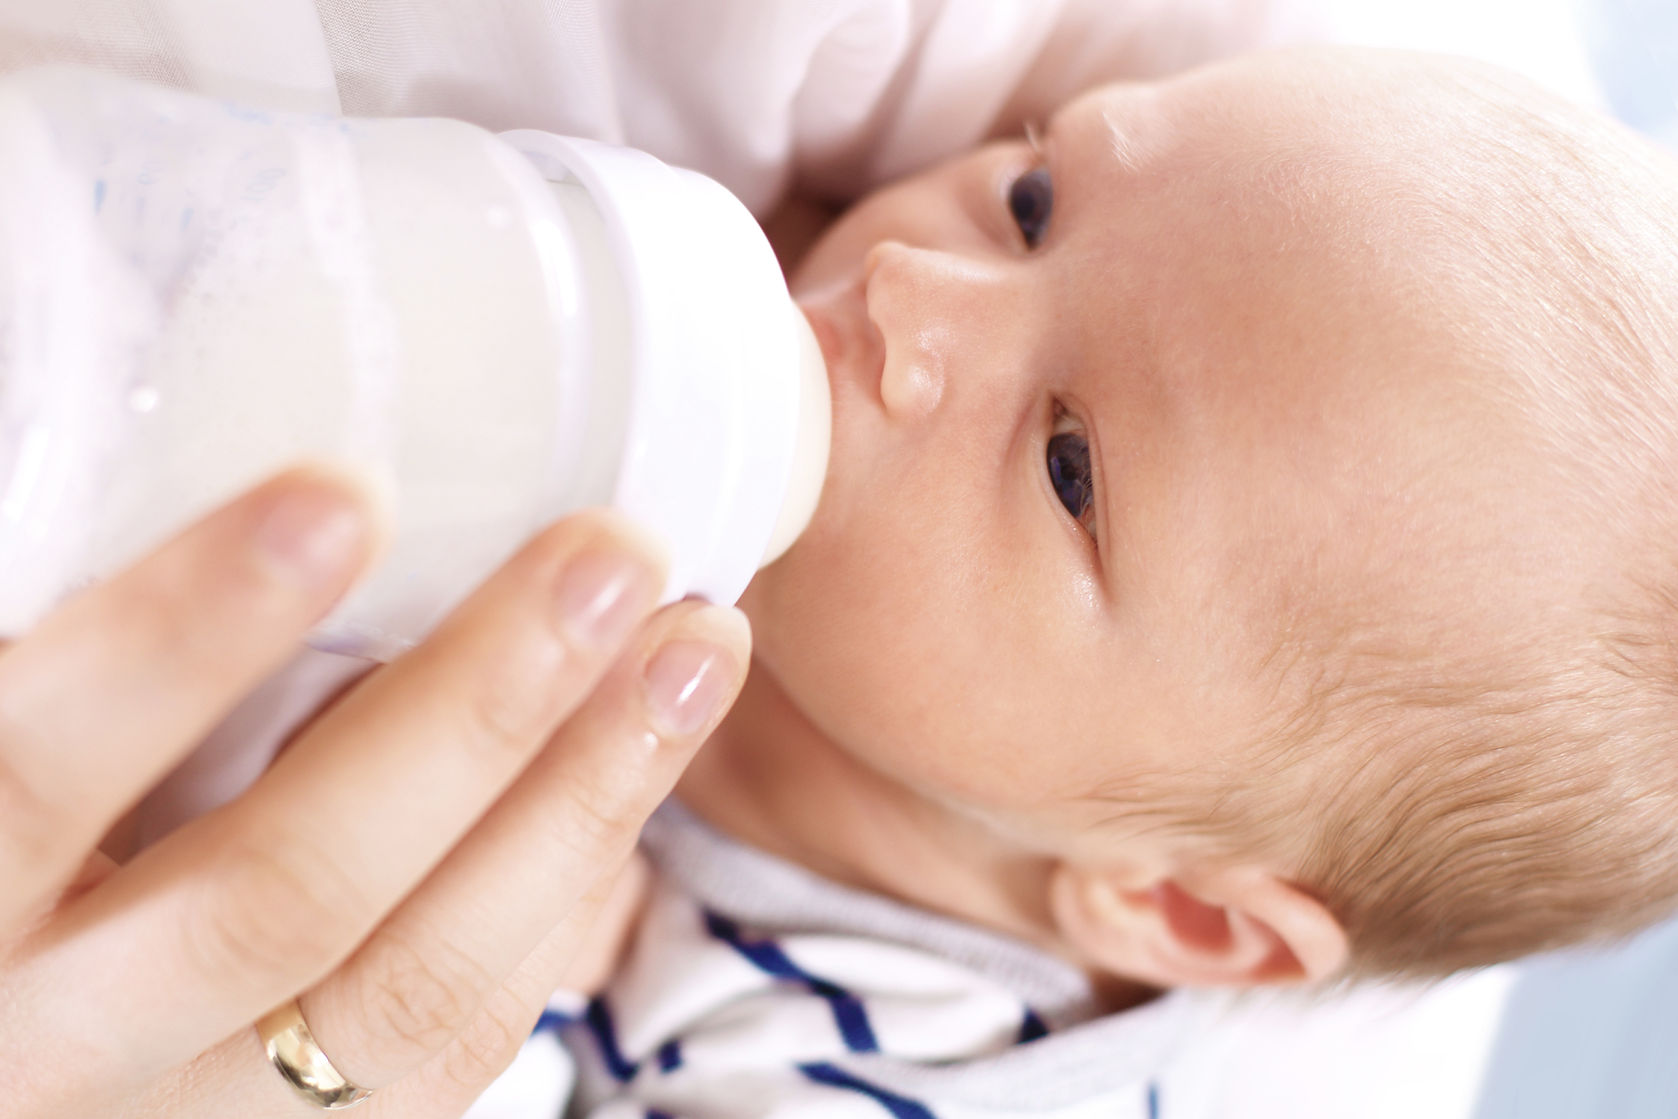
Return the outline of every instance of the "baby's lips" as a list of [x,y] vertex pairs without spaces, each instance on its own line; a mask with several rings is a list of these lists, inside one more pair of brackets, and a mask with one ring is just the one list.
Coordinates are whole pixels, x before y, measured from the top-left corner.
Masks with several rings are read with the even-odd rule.
[[829,299],[807,298],[796,299],[797,304],[810,324],[830,372],[838,367],[845,348],[836,324],[829,312]]
[[869,358],[876,347],[866,346],[857,328],[859,320],[863,321],[860,296],[855,299],[858,315],[845,316],[842,294],[825,292],[821,296],[800,301],[800,307],[810,324],[827,366],[830,382],[845,382],[859,386],[873,399],[878,399],[878,388],[883,367],[883,346]]

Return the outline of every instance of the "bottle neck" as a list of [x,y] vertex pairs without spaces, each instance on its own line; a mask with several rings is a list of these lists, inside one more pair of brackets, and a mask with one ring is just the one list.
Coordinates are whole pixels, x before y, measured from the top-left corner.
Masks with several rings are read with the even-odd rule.
[[[602,214],[588,190],[574,179],[545,182],[570,234],[563,240],[541,236],[536,238],[550,284],[555,328],[561,332],[565,356],[555,373],[558,383],[555,450],[547,512],[552,517],[583,507],[610,504],[620,473],[631,405],[633,348],[628,295]],[[559,251],[568,241],[572,253]]]
[[[581,216],[600,223],[627,311],[623,368],[611,380],[622,387],[625,410],[610,503],[666,541],[672,555],[667,598],[697,595],[719,602],[734,602],[766,557],[781,552],[811,519],[824,477],[830,436],[830,401],[820,353],[790,298],[772,249],[752,214],[719,183],[634,150],[527,131],[501,135],[551,183],[576,182]],[[577,369],[592,386],[609,370],[592,351]],[[573,393],[567,417],[594,420],[594,401]],[[580,284],[579,299],[593,297],[593,280]]]

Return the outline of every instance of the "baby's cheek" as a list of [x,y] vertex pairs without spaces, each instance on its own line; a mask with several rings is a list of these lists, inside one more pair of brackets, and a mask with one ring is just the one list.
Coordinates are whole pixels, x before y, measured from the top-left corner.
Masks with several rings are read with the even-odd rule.
[[1004,580],[1012,566],[987,561],[973,529],[983,518],[942,498],[939,480],[895,471],[892,459],[878,455],[848,463],[854,470],[831,480],[812,526],[783,558],[760,575],[741,602],[754,624],[756,655],[805,714],[842,748],[884,774],[943,799],[990,807],[1039,800],[1052,771],[1050,746],[1067,738],[1066,716],[1082,706],[1079,686],[1055,660],[1066,642],[1050,628],[1052,613],[1030,590]]

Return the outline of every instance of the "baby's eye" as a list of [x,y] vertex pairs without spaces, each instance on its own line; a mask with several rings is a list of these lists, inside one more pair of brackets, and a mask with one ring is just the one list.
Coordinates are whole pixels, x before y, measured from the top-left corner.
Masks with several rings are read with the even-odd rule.
[[1038,166],[1015,179],[1008,189],[1008,206],[1028,248],[1036,248],[1046,233],[1051,214],[1053,199],[1052,184],[1047,167]]
[[1096,538],[1094,479],[1091,470],[1089,445],[1084,432],[1076,429],[1063,430],[1064,423],[1057,421],[1057,429],[1048,441],[1046,452],[1046,464],[1050,480],[1057,497],[1070,514],[1081,523],[1092,539]]

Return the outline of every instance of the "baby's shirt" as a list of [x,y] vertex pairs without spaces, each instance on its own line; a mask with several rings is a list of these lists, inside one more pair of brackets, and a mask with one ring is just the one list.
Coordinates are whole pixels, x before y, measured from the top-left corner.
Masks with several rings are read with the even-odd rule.
[[1160,1076],[1183,1041],[1204,1034],[1229,1000],[1209,993],[1176,992],[1122,1014],[1099,1017],[1092,987],[1082,971],[1015,940],[832,883],[714,833],[677,805],[667,805],[648,826],[642,844],[655,869],[655,884],[623,965],[602,995],[588,1002],[561,994],[514,1065],[469,1114],[471,1119],[533,1119],[556,1116],[569,1095],[569,1116],[593,1119],[827,1117],[937,1119],[1143,1119],[1164,1114]]
[[642,846],[656,870],[648,906],[619,972],[595,1001],[559,993],[517,1060],[468,1114],[475,1119],[983,1119],[1471,1119],[1516,970],[1496,968],[1423,987],[1360,986],[1337,993],[1175,991],[1128,1011],[1101,1016],[1088,978],[1067,963],[1011,938],[834,883],[716,833],[672,803],[649,823]]

